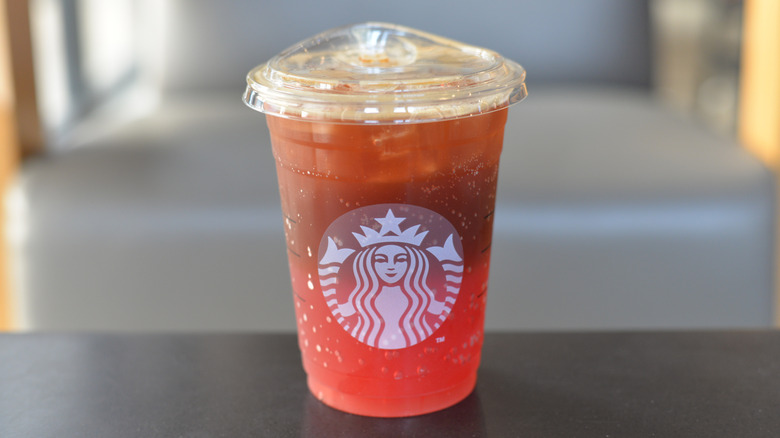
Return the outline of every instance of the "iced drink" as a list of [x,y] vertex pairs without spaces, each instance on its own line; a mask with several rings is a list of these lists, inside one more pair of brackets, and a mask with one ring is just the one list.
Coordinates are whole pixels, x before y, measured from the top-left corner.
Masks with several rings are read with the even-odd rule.
[[245,102],[266,114],[276,161],[300,345],[310,391],[325,404],[351,413],[385,417],[411,416],[443,409],[465,398],[474,388],[482,341],[498,167],[508,106],[525,96],[524,70],[494,53],[395,25],[369,23],[328,31],[293,47],[249,73]]

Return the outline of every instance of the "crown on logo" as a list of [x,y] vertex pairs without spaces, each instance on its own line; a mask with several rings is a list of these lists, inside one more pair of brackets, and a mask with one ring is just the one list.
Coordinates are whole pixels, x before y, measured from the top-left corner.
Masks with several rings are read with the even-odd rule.
[[384,218],[373,218],[382,225],[381,229],[377,231],[369,227],[361,226],[364,234],[352,233],[362,247],[368,246],[381,243],[405,243],[419,246],[429,231],[424,231],[418,234],[417,231],[421,225],[416,225],[401,231],[399,224],[405,220],[405,218],[396,218],[393,214],[390,208],[387,214]]

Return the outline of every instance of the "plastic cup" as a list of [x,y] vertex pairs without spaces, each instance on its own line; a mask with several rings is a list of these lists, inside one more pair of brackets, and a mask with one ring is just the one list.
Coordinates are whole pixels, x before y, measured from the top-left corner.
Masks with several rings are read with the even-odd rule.
[[302,360],[312,394],[329,406],[355,414],[383,417],[399,417],[423,414],[446,408],[465,398],[475,387],[482,343],[497,176],[508,106],[526,97],[524,69],[496,53],[396,25],[368,23],[331,30],[295,45],[250,72],[244,100],[250,107],[266,113],[277,170]]

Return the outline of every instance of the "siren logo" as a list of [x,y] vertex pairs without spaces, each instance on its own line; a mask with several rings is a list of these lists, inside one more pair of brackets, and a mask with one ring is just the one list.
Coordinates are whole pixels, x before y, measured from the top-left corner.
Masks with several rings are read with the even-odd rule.
[[356,339],[370,346],[382,349],[399,349],[415,345],[432,335],[446,319],[456,301],[461,285],[463,270],[463,253],[459,234],[443,216],[425,208],[402,204],[380,204],[356,209],[340,217],[326,230],[319,247],[319,280],[326,303],[339,324]]

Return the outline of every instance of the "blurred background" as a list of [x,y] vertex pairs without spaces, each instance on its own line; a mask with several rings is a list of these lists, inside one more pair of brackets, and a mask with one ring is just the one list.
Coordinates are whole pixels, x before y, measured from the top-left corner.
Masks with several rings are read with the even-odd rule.
[[471,2],[355,1],[304,2],[173,0],[1,0],[0,19],[0,185],[4,198],[4,252],[0,262],[0,328],[11,330],[192,331],[295,330],[274,166],[264,118],[241,103],[247,71],[294,43],[328,28],[369,20],[394,22],[496,50],[527,68],[530,96],[510,111],[499,188],[486,325],[489,330],[525,330],[762,327],[775,325],[775,169],[780,143],[780,2],[769,0],[620,0],[482,1],[476,9]]

